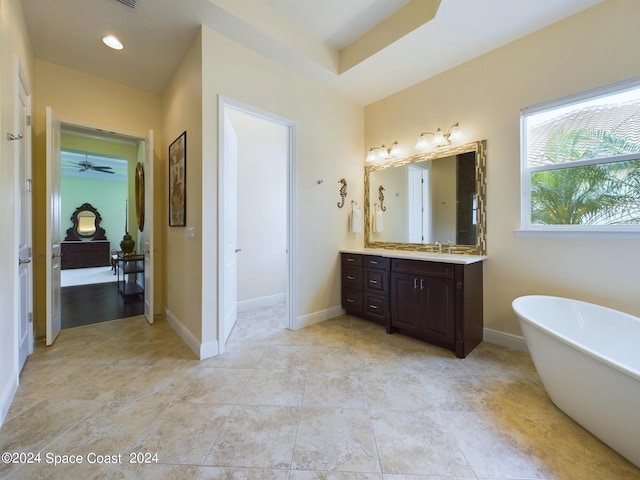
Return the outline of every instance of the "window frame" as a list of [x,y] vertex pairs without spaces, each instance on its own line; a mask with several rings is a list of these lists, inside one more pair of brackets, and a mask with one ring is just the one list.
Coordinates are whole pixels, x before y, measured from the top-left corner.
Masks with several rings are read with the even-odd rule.
[[623,154],[614,156],[587,159],[549,165],[528,167],[527,148],[527,118],[536,114],[566,107],[586,101],[621,93],[627,90],[640,88],[640,76],[631,79],[615,83],[522,108],[520,114],[520,177],[521,182],[520,199],[521,203],[520,214],[520,225],[515,234],[522,236],[587,237],[640,237],[640,224],[634,225],[590,225],[586,224],[576,225],[544,225],[531,223],[531,194],[532,176],[536,172],[572,168],[578,168],[591,165],[623,162],[640,159],[640,153]]

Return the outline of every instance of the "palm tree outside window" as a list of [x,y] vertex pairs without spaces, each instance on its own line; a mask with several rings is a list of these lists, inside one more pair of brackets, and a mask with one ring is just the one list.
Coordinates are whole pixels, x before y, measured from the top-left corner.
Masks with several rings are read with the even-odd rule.
[[617,231],[640,231],[640,78],[545,104],[523,109],[521,119],[522,164],[522,229]]

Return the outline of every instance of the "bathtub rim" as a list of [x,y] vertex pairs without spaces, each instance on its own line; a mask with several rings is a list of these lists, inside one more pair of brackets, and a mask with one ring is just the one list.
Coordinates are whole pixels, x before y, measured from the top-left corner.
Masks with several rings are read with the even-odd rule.
[[[567,297],[548,295],[523,295],[512,300],[512,308],[520,320],[524,321],[534,328],[541,330],[555,339],[578,351],[595,359],[620,372],[640,381],[640,371],[636,371],[629,367],[583,345],[577,343],[556,332],[523,314],[518,305],[528,300],[539,299],[548,299],[566,301],[597,308],[603,311],[613,313],[617,315],[630,318],[640,322],[640,318],[625,312],[601,305]],[[522,331],[526,343],[527,341],[526,332]],[[531,352],[531,347],[527,342],[527,347]]]

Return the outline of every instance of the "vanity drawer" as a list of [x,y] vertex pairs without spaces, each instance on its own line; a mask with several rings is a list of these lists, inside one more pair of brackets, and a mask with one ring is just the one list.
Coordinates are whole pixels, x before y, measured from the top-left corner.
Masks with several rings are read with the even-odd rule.
[[388,316],[389,306],[387,297],[378,295],[368,294],[365,293],[364,297],[363,312],[364,317],[379,323],[384,324]]
[[389,269],[390,259],[387,257],[368,255],[364,255],[364,261],[363,266],[366,268],[371,268],[387,270]]
[[385,295],[388,291],[389,273],[386,271],[370,269],[364,269],[364,289],[376,293]]
[[363,297],[363,292],[346,288],[343,288],[342,293],[342,305],[345,310],[349,313],[357,315],[362,315]]
[[452,264],[440,262],[413,260],[403,259],[393,259],[392,264],[392,271],[397,272],[425,276],[443,278],[454,278],[454,265]]
[[357,290],[363,290],[363,271],[361,267],[346,265],[342,269],[342,287]]
[[346,253],[342,253],[341,256],[342,264],[345,265],[362,266],[363,256],[364,255]]

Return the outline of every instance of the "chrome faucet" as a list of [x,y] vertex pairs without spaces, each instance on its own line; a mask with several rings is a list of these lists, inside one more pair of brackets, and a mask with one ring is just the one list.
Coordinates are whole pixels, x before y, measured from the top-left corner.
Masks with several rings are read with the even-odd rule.
[[449,240],[448,243],[448,248],[447,252],[450,256],[452,253],[452,240]]
[[441,254],[442,254],[442,244],[438,241],[436,241],[435,244],[438,248],[438,253]]

